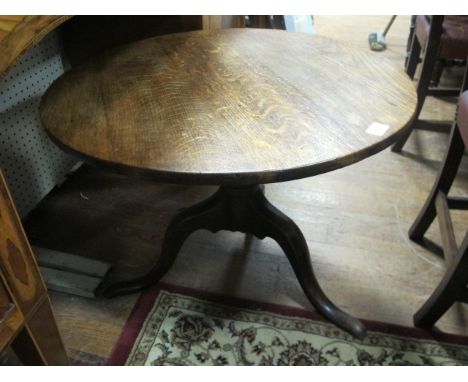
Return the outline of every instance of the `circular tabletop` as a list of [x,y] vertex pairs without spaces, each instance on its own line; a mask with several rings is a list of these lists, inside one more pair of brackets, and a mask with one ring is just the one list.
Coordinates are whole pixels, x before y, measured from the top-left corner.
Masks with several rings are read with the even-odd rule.
[[374,154],[392,144],[412,119],[416,106],[417,97],[413,83],[400,67],[380,55],[315,35],[274,30],[246,29],[229,29],[213,31],[199,31],[169,35],[143,40],[108,51],[65,73],[48,89],[41,102],[41,119],[50,137],[60,146],[86,160],[110,166],[122,172],[136,172],[167,182],[201,184],[244,184],[277,182],[315,175],[348,165]]

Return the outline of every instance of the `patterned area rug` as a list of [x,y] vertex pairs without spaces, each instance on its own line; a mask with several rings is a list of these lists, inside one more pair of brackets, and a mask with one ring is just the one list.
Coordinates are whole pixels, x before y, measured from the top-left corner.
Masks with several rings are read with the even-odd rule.
[[135,307],[107,364],[112,365],[468,365],[468,338],[374,322],[364,321],[368,329],[368,334],[364,340],[358,340],[322,319],[315,313],[299,309],[227,298],[183,288],[160,284],[143,294]]

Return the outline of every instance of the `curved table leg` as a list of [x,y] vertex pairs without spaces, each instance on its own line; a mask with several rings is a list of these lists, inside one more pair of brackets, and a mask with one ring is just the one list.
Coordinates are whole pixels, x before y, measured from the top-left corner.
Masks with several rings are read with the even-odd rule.
[[352,334],[357,338],[363,338],[366,333],[366,328],[360,321],[344,312],[334,305],[323,292],[314,274],[306,241],[301,231],[294,221],[280,211],[275,207],[262,195],[257,195],[255,214],[256,220],[261,229],[261,235],[268,236],[274,239],[284,251],[290,262],[298,280],[307,297],[314,307],[324,316],[341,328]]
[[190,234],[199,229],[209,226],[213,226],[213,229],[222,216],[223,201],[219,196],[219,192],[217,192],[207,199],[191,207],[184,209],[173,218],[169,224],[164,237],[161,253],[156,263],[148,273],[136,279],[120,281],[112,283],[104,281],[96,291],[96,295],[108,298],[140,291],[159,281],[167,272],[174,262],[180,249],[187,238]]
[[329,300],[320,287],[314,275],[307,244],[298,226],[288,217],[273,206],[264,196],[264,187],[260,185],[235,188],[231,187],[222,187],[210,198],[194,206],[184,210],[174,217],[167,229],[164,239],[161,255],[153,269],[147,274],[137,279],[109,284],[104,283],[99,292],[101,296],[110,297],[135,292],[140,290],[156,282],[164,276],[174,261],[183,243],[190,234],[199,229],[207,229],[213,232],[221,230],[239,231],[252,234],[261,239],[268,236],[276,240],[286,254],[305,293],[309,300],[318,311],[335,324],[358,338],[363,338],[366,332],[364,325],[358,320],[340,310]]

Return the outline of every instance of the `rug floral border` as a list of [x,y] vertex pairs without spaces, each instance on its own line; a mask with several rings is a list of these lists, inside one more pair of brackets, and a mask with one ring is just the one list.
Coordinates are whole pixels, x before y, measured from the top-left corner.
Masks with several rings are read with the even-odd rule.
[[[305,329],[315,331],[316,334],[330,336],[340,340],[348,340],[353,339],[350,335],[336,328],[321,317],[318,313],[298,308],[229,297],[203,291],[162,283],[160,283],[142,293],[133,310],[111,355],[106,365],[124,365],[130,354],[146,321],[156,302],[166,304],[168,309],[172,303],[171,294],[177,293],[187,297],[203,299],[211,303],[231,307],[237,307],[254,311],[265,310],[272,314],[276,314],[299,319],[291,321],[291,325],[304,325],[304,318],[321,322],[324,325],[317,325]],[[406,327],[398,325],[366,320],[362,320],[369,331],[363,343],[370,345],[391,345],[382,343],[382,337],[372,332],[378,332],[388,335],[387,341],[391,341],[394,345],[400,341],[399,337],[410,337],[416,340],[408,343],[414,351],[419,347],[417,340],[433,341],[436,346],[443,342],[452,345],[468,345],[468,337],[433,331],[431,332],[416,328]],[[459,352],[460,348],[448,346],[443,349],[449,354]],[[216,305],[212,305],[212,313],[216,314]]]

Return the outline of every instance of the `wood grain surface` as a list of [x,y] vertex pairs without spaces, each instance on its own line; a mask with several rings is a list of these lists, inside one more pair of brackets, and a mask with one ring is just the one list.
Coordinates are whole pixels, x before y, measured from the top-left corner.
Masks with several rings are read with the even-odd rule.
[[[45,285],[38,269],[36,261],[16,210],[12,198],[1,170],[0,171],[0,353],[11,340],[17,355],[24,364],[64,365],[68,363],[67,356],[53,314]],[[32,357],[32,353],[36,353],[38,357]]]
[[[274,30],[231,29],[214,31],[197,31],[152,38],[114,49],[71,70],[56,81],[45,94],[41,106],[41,116],[48,133],[60,146],[86,159],[109,165],[117,170],[144,173],[162,181],[205,184],[243,184],[282,181],[314,175],[342,167],[372,155],[391,144],[413,116],[417,100],[414,85],[401,68],[386,59],[332,40],[312,35]],[[388,131],[382,136],[371,135],[365,131],[374,123],[389,125]]]
[[24,315],[28,315],[33,310],[41,296],[46,293],[46,289],[41,277],[33,254],[27,238],[25,234],[17,212],[13,204],[11,195],[8,190],[4,176],[0,169],[0,271],[16,300],[15,303],[21,310]]
[[1,273],[0,274],[0,353],[9,344],[24,323],[24,318],[21,312],[15,304],[4,284]]
[[8,71],[27,50],[37,43],[52,30],[70,18],[70,16],[47,16],[43,15],[33,16],[14,16],[0,15],[0,79]]

